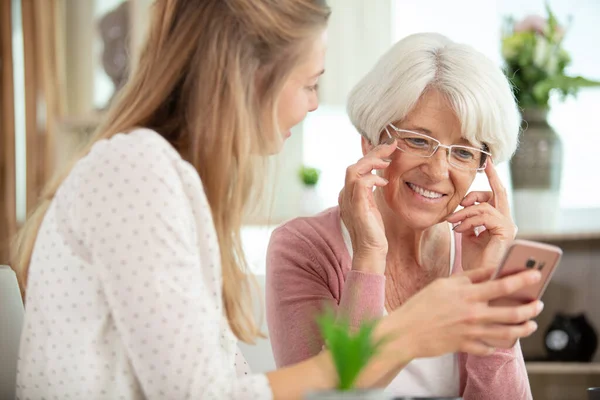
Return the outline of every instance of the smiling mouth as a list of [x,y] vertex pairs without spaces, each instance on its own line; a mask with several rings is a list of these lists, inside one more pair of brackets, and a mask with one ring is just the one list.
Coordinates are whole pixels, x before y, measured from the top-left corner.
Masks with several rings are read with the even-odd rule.
[[407,186],[413,191],[418,194],[426,198],[431,199],[438,199],[444,196],[445,196],[445,194],[432,191],[426,189],[408,182],[407,181]]

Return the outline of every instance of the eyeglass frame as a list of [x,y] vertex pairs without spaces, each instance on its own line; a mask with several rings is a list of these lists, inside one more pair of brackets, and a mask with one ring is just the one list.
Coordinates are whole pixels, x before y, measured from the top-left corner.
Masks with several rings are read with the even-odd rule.
[[397,128],[394,124],[390,123],[384,128],[389,138],[397,139],[392,136],[388,130],[388,126],[392,127],[396,132],[405,132],[418,135],[431,140],[437,144],[430,155],[426,156],[419,155],[414,153],[408,152],[404,150],[398,146],[395,147],[401,151],[408,154],[423,158],[430,158],[434,156],[440,147],[447,149],[447,154],[448,164],[454,167],[464,171],[473,171],[480,172],[484,171],[487,165],[487,157],[484,165],[475,169],[463,168],[452,163],[450,160],[452,148],[462,148],[474,150],[478,151],[486,155],[490,158],[493,157],[491,153],[482,149],[476,148],[471,146],[457,145],[444,145],[438,140],[430,136],[421,133],[403,129]]

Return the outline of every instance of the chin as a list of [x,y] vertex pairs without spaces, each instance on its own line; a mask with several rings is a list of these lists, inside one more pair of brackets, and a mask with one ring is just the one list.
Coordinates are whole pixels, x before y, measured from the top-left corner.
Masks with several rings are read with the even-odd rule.
[[404,210],[401,215],[401,219],[404,220],[407,226],[415,230],[425,230],[430,228],[440,222],[437,216],[428,215],[430,214],[417,211],[415,212],[411,212],[408,210]]

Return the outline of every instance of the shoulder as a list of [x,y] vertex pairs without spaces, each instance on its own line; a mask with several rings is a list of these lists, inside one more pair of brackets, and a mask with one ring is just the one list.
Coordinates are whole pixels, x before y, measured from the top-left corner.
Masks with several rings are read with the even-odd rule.
[[307,267],[330,270],[329,266],[340,271],[352,263],[345,245],[341,231],[339,208],[335,207],[326,210],[316,216],[295,218],[275,229],[271,236],[267,258],[267,268],[279,268],[287,262]]
[[188,214],[187,210],[192,207],[191,198],[203,197],[203,189],[199,176],[193,167],[182,159],[177,151],[160,134],[148,129],[137,129],[125,134],[118,134],[94,143],[87,155],[77,162],[58,193],[59,201],[72,203],[76,210],[87,215],[94,210],[99,214],[105,214],[105,210],[120,210],[125,203],[130,212],[159,212],[164,215],[171,213]]
[[75,180],[79,185],[109,188],[119,185],[122,191],[142,190],[150,186],[151,192],[165,190],[173,194],[177,192],[183,193],[182,188],[182,183],[192,181],[195,186],[202,187],[198,174],[190,164],[183,160],[177,151],[158,133],[149,129],[140,128],[127,133],[119,133],[107,139],[103,139],[93,144],[89,152],[74,167],[71,174],[71,180]]
[[271,242],[282,240],[289,244],[305,242],[318,247],[327,243],[332,244],[343,244],[343,239],[341,231],[339,207],[332,207],[314,216],[294,218],[275,229],[271,237]]
[[117,171],[123,174],[132,169],[146,169],[151,173],[184,162],[177,151],[159,134],[153,130],[140,128],[127,133],[119,133],[107,139],[100,140],[93,145],[88,154],[81,160],[85,164],[107,170],[106,172]]

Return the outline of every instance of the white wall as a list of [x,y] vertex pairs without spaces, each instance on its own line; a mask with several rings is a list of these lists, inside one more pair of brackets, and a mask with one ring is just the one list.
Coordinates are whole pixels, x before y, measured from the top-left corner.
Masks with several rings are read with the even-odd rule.
[[[354,40],[355,36],[333,36],[341,33],[336,24],[330,31],[331,41],[327,57],[333,60],[323,79],[324,88],[340,87],[340,93],[347,93],[347,86],[355,83],[358,79],[357,75],[346,76],[344,65],[357,65],[357,69],[365,71],[377,60],[375,54],[385,50],[394,42],[409,34],[427,31],[441,32],[454,40],[470,44],[501,65],[502,61],[500,53],[501,25],[504,17],[510,15],[518,19],[532,13],[545,15],[544,0],[457,0],[453,1],[435,0],[410,1],[404,0],[374,0],[372,13],[391,5],[390,21],[391,29],[389,40],[385,35],[372,36],[370,42]],[[577,99],[570,99],[563,103],[553,97],[549,120],[563,140],[564,152],[563,182],[560,201],[562,209],[600,208],[600,185],[596,184],[596,153],[600,147],[600,126],[597,110],[600,100],[600,89],[583,89]],[[332,96],[327,90],[321,97],[322,104],[319,110],[308,117],[305,124],[304,162],[324,170],[318,189],[327,205],[334,205],[342,185],[345,168],[361,157],[359,138],[345,115],[343,96]],[[553,0],[551,5],[559,20],[566,23],[570,14],[573,19],[564,42],[573,59],[569,72],[600,80],[600,56],[596,42],[600,36],[600,0]],[[370,32],[369,23],[372,29],[383,25],[385,33],[387,24],[383,15],[379,14],[379,19],[364,17],[364,9],[355,2],[346,2],[342,12],[333,7],[332,21],[347,27],[360,26],[359,32]],[[500,177],[511,194],[511,184],[508,163],[498,166]],[[479,174],[471,190],[489,190],[485,174]],[[341,0],[332,4],[340,6]],[[333,19],[338,11],[338,20]]]

